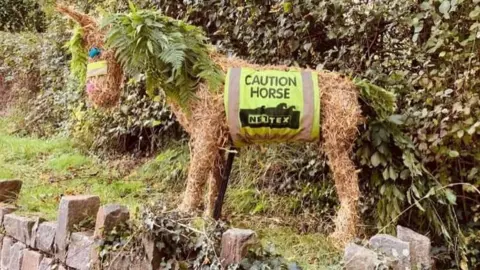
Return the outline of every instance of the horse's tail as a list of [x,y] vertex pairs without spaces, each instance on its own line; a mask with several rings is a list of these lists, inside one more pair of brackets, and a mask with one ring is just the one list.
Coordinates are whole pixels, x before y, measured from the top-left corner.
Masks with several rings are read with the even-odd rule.
[[374,84],[366,80],[354,79],[353,82],[357,87],[359,91],[359,95],[363,102],[369,107],[374,110],[377,115],[381,118],[385,118],[389,116],[395,112],[397,108],[396,101],[396,96],[394,93]]

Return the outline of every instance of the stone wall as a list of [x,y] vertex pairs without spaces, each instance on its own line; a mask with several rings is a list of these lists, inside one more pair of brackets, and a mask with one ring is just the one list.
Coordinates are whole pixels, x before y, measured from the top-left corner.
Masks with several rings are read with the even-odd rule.
[[345,249],[344,258],[344,262],[346,270],[366,270],[383,269],[406,270],[415,270],[434,269],[433,261],[431,258],[431,242],[429,238],[402,226],[397,226],[397,237],[385,234],[378,234],[372,237],[366,245],[360,245],[353,243],[349,244]]
[[[96,243],[100,242],[106,232],[123,223],[127,222],[130,216],[128,208],[120,205],[112,204],[102,206],[99,197],[93,195],[65,196],[61,198],[58,210],[57,221],[46,221],[39,218],[26,217],[15,214],[16,207],[4,203],[14,203],[20,191],[22,182],[17,180],[0,181],[0,270],[65,270],[69,269],[76,270],[101,269],[120,270],[135,269],[142,270],[151,269],[155,270],[159,269],[159,258],[160,254],[156,251],[155,244],[147,239],[143,242],[144,258],[132,258],[124,254],[118,256],[105,267],[98,263],[98,253]],[[240,262],[255,235],[253,231],[247,230],[231,229],[226,232],[222,239],[222,256],[224,265]],[[78,231],[77,227],[87,220],[95,220],[95,229],[91,231]]]

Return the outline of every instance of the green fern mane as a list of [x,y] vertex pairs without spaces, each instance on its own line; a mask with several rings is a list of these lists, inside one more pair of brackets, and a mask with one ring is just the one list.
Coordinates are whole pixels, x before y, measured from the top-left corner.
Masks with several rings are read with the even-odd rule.
[[88,58],[87,50],[84,46],[83,41],[83,29],[78,25],[74,28],[72,37],[66,45],[72,56],[70,63],[70,69],[73,75],[78,78],[80,82],[84,82],[86,77]]
[[117,59],[129,75],[145,74],[147,79],[147,91],[150,96],[155,96],[155,89],[162,89],[166,95],[178,101],[180,105],[184,106],[195,96],[195,92],[200,82],[206,82],[210,89],[217,89],[223,84],[224,76],[222,71],[209,56],[209,43],[202,30],[185,22],[164,16],[157,11],[147,10],[138,10],[131,4],[129,14],[114,14],[106,18],[102,25],[108,27],[106,42],[107,47],[115,50]]

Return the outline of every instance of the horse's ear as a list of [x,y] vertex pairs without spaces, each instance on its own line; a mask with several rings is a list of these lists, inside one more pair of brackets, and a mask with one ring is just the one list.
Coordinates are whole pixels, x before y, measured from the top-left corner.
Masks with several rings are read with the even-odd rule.
[[68,7],[65,5],[58,3],[56,5],[56,10],[61,13],[67,16],[73,20],[80,24],[81,27],[85,27],[91,25],[96,25],[96,24],[95,20],[91,17],[83,13],[79,12],[72,8]]

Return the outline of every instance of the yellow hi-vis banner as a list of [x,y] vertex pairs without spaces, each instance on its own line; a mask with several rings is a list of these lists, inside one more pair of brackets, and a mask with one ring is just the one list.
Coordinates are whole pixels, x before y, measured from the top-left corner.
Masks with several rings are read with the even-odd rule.
[[277,142],[304,141],[313,141],[319,139],[320,129],[320,96],[317,73],[310,71],[292,71],[258,70],[247,68],[230,68],[227,74],[224,98],[228,124],[231,137],[235,146],[239,147],[250,144],[261,144]]
[[107,74],[108,68],[107,61],[100,61],[96,62],[90,63],[87,65],[87,78],[105,75]]

